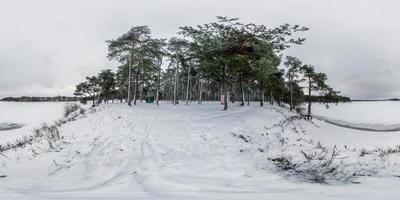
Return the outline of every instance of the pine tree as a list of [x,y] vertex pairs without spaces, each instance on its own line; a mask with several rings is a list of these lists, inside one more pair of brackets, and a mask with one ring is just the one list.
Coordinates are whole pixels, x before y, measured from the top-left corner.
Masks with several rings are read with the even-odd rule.
[[90,76],[92,77],[86,77],[86,81],[81,83],[76,86],[76,89],[74,94],[77,96],[83,96],[84,98],[88,97],[92,99],[92,106],[95,106],[96,104],[96,97],[97,99],[97,104],[99,103],[101,88],[99,84],[100,84],[98,77],[94,76]]
[[292,111],[294,107],[294,96],[293,98],[294,88],[297,80],[296,79],[297,77],[298,79],[301,66],[302,63],[301,62],[298,58],[290,56],[287,56],[284,64],[288,69],[286,73],[286,76],[288,79],[289,96],[290,100],[289,99],[290,106],[290,110]]
[[308,83],[308,115],[311,115],[311,99],[312,91],[321,91],[326,90],[329,88],[328,87],[325,82],[326,82],[327,78],[326,74],[322,73],[316,73],[315,70],[314,66],[310,65],[304,65],[301,69],[303,72],[306,79]]
[[128,95],[128,105],[131,106],[132,96],[131,92],[132,72],[132,67],[136,64],[135,84],[134,93],[135,103],[136,101],[136,97],[139,73],[142,56],[143,50],[148,44],[150,40],[150,36],[151,32],[147,26],[135,26],[137,27],[132,27],[129,31],[116,39],[107,41],[109,45],[108,46],[109,53],[108,56],[109,59],[114,59],[120,62],[124,62],[128,64],[128,87],[127,91]]
[[[286,24],[276,28],[268,29],[265,25],[245,24],[240,23],[237,18],[217,17],[218,21],[194,27],[185,26],[181,28],[181,32],[185,37],[189,37],[193,42],[194,49],[198,58],[202,73],[211,80],[215,81],[222,87],[224,110],[228,110],[228,91],[232,89],[232,85],[235,80],[241,80],[241,88],[243,85],[243,77],[237,78],[244,75],[247,71],[251,71],[251,63],[261,58],[252,59],[252,54],[257,50],[256,45],[260,43],[264,43],[268,45],[273,52],[277,53],[287,48],[292,44],[302,44],[305,38],[292,38],[292,33],[309,29],[297,25],[293,26]],[[243,99],[243,89],[242,92],[242,104],[244,104]]]
[[175,105],[179,102],[178,93],[180,70],[180,66],[185,59],[186,53],[189,47],[189,44],[187,40],[182,39],[174,37],[168,41],[168,45],[167,48],[169,52],[170,61],[171,63],[175,63],[174,75],[173,96],[173,102],[172,100],[173,105]]
[[101,97],[99,98],[103,97],[103,99],[107,104],[108,100],[115,98],[113,97],[114,93],[116,84],[115,75],[110,69],[108,69],[101,71],[98,75],[98,80],[99,82]]

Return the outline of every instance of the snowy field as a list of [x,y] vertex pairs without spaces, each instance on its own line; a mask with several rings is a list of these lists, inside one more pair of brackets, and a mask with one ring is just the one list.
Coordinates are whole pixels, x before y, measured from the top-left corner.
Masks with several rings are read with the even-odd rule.
[[62,117],[65,104],[65,102],[0,102],[0,124],[13,123],[21,124],[24,126],[22,128],[11,130],[0,131],[0,144],[13,140],[27,134],[31,134],[31,130],[40,126],[40,124],[44,122],[49,123],[54,121]]
[[[238,199],[380,199],[398,199],[400,195],[399,182],[400,164],[397,153],[383,158],[373,153],[358,158],[363,148],[370,149],[394,147],[400,143],[400,132],[375,133],[342,128],[316,120],[309,122],[303,120],[285,122],[293,114],[282,108],[268,105],[260,109],[255,102],[252,106],[239,107],[233,104],[228,111],[222,111],[222,106],[214,102],[209,102],[202,105],[194,104],[188,106],[180,105],[174,108],[169,104],[163,104],[159,107],[147,104],[129,107],[125,104],[112,104],[99,106],[96,111],[88,112],[77,120],[63,125],[59,130],[63,138],[52,148],[44,141],[14,151],[10,151],[0,154],[0,188],[0,199]],[[372,167],[377,172],[374,176],[357,178],[355,183],[333,183],[327,184],[311,183],[291,176],[287,177],[272,164],[271,158],[290,156],[296,159],[301,159],[301,151],[308,151],[319,142],[330,147],[337,145],[342,152],[341,161],[350,170],[359,166]]]

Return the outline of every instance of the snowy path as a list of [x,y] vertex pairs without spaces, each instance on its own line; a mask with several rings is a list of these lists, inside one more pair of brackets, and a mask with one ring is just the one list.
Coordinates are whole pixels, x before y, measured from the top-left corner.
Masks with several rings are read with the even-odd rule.
[[[286,179],[265,169],[268,153],[260,152],[257,148],[232,135],[246,135],[261,143],[260,133],[265,133],[265,126],[273,125],[284,118],[283,114],[268,106],[261,108],[257,106],[244,107],[232,106],[228,112],[221,111],[220,105],[213,103],[203,105],[179,106],[175,108],[169,105],[154,106],[144,104],[129,108],[125,104],[103,105],[101,110],[82,119],[65,125],[60,131],[64,138],[57,150],[34,154],[30,150],[9,152],[6,159],[0,155],[0,175],[4,173],[8,177],[0,179],[0,199],[178,199],[322,199],[353,199],[357,196],[361,199],[397,199],[400,195],[400,190],[396,185],[400,182],[400,178],[388,178],[384,179],[368,178],[363,179],[363,185],[333,186],[294,182]],[[389,187],[375,187],[376,182]]]

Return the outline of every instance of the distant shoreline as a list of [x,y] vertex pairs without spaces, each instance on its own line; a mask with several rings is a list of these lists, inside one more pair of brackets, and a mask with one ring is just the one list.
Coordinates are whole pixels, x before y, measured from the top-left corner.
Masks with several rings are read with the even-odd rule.
[[396,99],[390,99],[376,100],[361,100],[363,99],[351,100],[352,101],[359,101],[357,102],[364,101],[370,102],[373,101],[400,101],[400,99],[394,98]]
[[79,101],[79,98],[77,97],[59,96],[49,97],[45,97],[27,96],[22,96],[20,97],[7,97],[0,99],[0,101],[7,102],[66,102]]

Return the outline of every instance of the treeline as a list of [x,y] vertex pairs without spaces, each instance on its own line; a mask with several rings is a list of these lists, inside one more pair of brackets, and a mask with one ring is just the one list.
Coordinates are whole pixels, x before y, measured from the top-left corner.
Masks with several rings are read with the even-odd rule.
[[373,102],[376,101],[400,101],[400,99],[396,98],[391,98],[393,99],[388,99],[374,100],[365,100],[361,99],[353,100],[351,101],[362,101],[360,102],[364,101],[368,102],[369,101]]
[[[321,96],[338,95],[335,91],[325,83],[327,79],[326,74],[316,72],[314,66],[303,64],[298,58],[290,56],[283,56],[283,51],[294,45],[302,45],[306,38],[294,36],[300,32],[307,31],[307,27],[286,24],[273,28],[262,25],[241,23],[238,18],[217,17],[217,21],[196,26],[184,26],[179,28],[180,38],[174,37],[168,40],[164,39],[152,38],[150,28],[146,26],[132,27],[129,31],[114,39],[108,41],[108,59],[117,61],[121,64],[116,71],[104,70],[95,76],[87,77],[85,81],[76,86],[75,95],[80,96],[84,100],[91,100],[93,105],[115,99],[126,100],[129,106],[147,98],[155,98],[155,104],[158,105],[160,100],[169,100],[174,106],[183,100],[186,105],[193,101],[200,103],[205,100],[221,100],[224,106],[224,110],[228,110],[228,101],[238,101],[242,107],[252,101],[259,101],[261,107],[266,100],[271,104],[288,104],[291,110],[304,101],[304,90],[310,95],[316,93]],[[311,98],[308,98],[309,112],[311,114]],[[286,69],[278,68],[282,62]]]
[[77,97],[58,96],[52,97],[45,97],[27,96],[24,96],[20,97],[6,97],[1,99],[0,101],[20,102],[58,102],[75,101],[79,101],[79,98]]
[[[345,102],[349,102],[353,101],[348,97],[339,95],[329,96],[330,95],[324,96],[313,96],[312,94],[311,99],[311,101],[314,102],[332,103]],[[305,97],[308,98],[308,97],[309,96]]]

